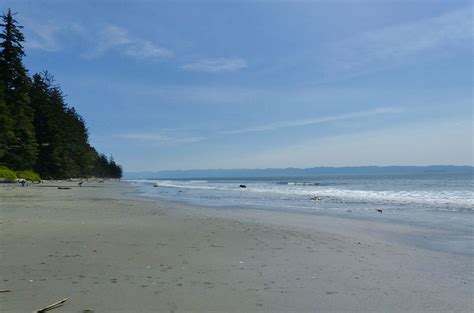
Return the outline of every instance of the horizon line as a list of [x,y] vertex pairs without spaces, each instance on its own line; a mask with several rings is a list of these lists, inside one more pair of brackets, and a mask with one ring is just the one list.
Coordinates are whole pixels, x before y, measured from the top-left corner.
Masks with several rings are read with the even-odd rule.
[[323,166],[301,167],[279,167],[257,168],[211,168],[205,169],[201,168],[189,169],[179,169],[157,170],[150,170],[128,171],[124,171],[124,173],[133,173],[156,172],[154,173],[163,172],[176,172],[199,171],[219,171],[232,170],[236,171],[241,170],[286,170],[290,169],[303,170],[321,168],[341,169],[348,168],[381,168],[406,167],[416,168],[439,167],[469,167],[474,169],[474,165],[463,165],[441,164],[433,164],[429,165],[358,165],[336,166]]

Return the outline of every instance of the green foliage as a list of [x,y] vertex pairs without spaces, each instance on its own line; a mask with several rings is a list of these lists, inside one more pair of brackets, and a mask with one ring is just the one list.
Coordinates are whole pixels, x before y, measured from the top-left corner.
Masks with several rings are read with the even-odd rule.
[[1,17],[3,30],[0,34],[0,163],[20,172],[26,179],[39,180],[39,175],[31,171],[23,171],[32,169],[45,179],[95,176],[119,178],[122,176],[122,169],[112,158],[108,159],[103,155],[99,154],[88,142],[88,131],[84,120],[73,108],[67,105],[61,88],[55,84],[53,76],[46,72],[36,74],[30,79],[23,64],[23,58],[25,54],[23,48],[24,37],[21,31],[22,27],[17,23],[10,10]]
[[117,178],[121,178],[122,176],[122,168],[120,165],[116,164],[112,156],[108,159],[107,158],[104,154],[99,154],[97,157],[94,168],[94,176],[101,177]]
[[32,171],[28,170],[23,170],[25,171],[17,171],[16,174],[17,177],[20,178],[34,182],[38,182],[41,181],[41,177],[36,173]]
[[109,177],[116,178],[121,178],[122,176],[122,168],[120,165],[116,164],[112,156],[111,156],[108,162]]
[[0,181],[14,182],[17,178],[15,172],[8,168],[4,166],[0,166]]
[[3,89],[3,83],[0,79],[0,160],[3,160],[4,156],[6,155],[11,142],[12,142],[14,137],[13,128],[13,120],[10,115],[9,109],[6,104],[5,101]]
[[4,88],[1,92],[6,108],[0,108],[1,114],[1,118],[7,120],[6,128],[2,132],[2,137],[7,137],[8,147],[4,148],[0,161],[14,169],[32,168],[36,160],[37,154],[37,150],[35,132],[33,125],[33,111],[30,105],[29,91],[30,85],[30,79],[27,74],[27,71],[23,64],[23,58],[25,54],[23,48],[24,37],[21,31],[22,28],[14,18],[10,10],[7,13],[1,16],[3,31],[0,35],[0,86]]

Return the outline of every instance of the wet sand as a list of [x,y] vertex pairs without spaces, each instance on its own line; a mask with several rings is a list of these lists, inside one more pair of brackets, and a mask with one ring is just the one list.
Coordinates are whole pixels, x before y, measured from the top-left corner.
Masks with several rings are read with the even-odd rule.
[[[0,233],[1,237],[0,288],[11,290],[0,294],[0,312],[29,312],[64,298],[69,298],[65,305],[51,312],[82,312],[87,309],[96,312],[470,312],[474,311],[473,294],[473,257],[433,251],[399,243],[389,237],[419,230],[393,225],[334,218],[247,210],[225,210],[196,208],[144,199],[123,194],[132,190],[127,183],[87,182],[80,188],[74,183],[50,183],[25,188],[0,185]],[[56,189],[58,185],[73,187],[65,190]]]

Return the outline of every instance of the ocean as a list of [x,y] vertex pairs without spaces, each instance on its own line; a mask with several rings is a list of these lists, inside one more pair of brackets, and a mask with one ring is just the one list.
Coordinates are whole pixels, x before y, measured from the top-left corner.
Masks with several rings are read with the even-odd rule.
[[301,214],[325,215],[359,219],[368,219],[382,222],[406,224],[436,230],[437,234],[443,234],[433,247],[451,252],[473,255],[474,205],[474,178],[472,173],[428,173],[418,174],[329,175],[310,177],[290,177],[206,179],[150,179],[133,181],[143,196],[156,198],[168,201],[182,202],[197,206],[233,209],[254,209],[290,212]]

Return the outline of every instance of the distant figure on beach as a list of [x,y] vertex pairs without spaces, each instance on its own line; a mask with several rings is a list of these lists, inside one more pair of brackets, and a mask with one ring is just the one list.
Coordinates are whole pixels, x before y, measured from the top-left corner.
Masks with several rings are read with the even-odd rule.
[[82,187],[83,181],[81,181],[78,183],[79,187]]
[[26,180],[25,179],[21,179],[20,181],[19,179],[19,183],[20,183],[22,187],[24,187],[26,183]]

